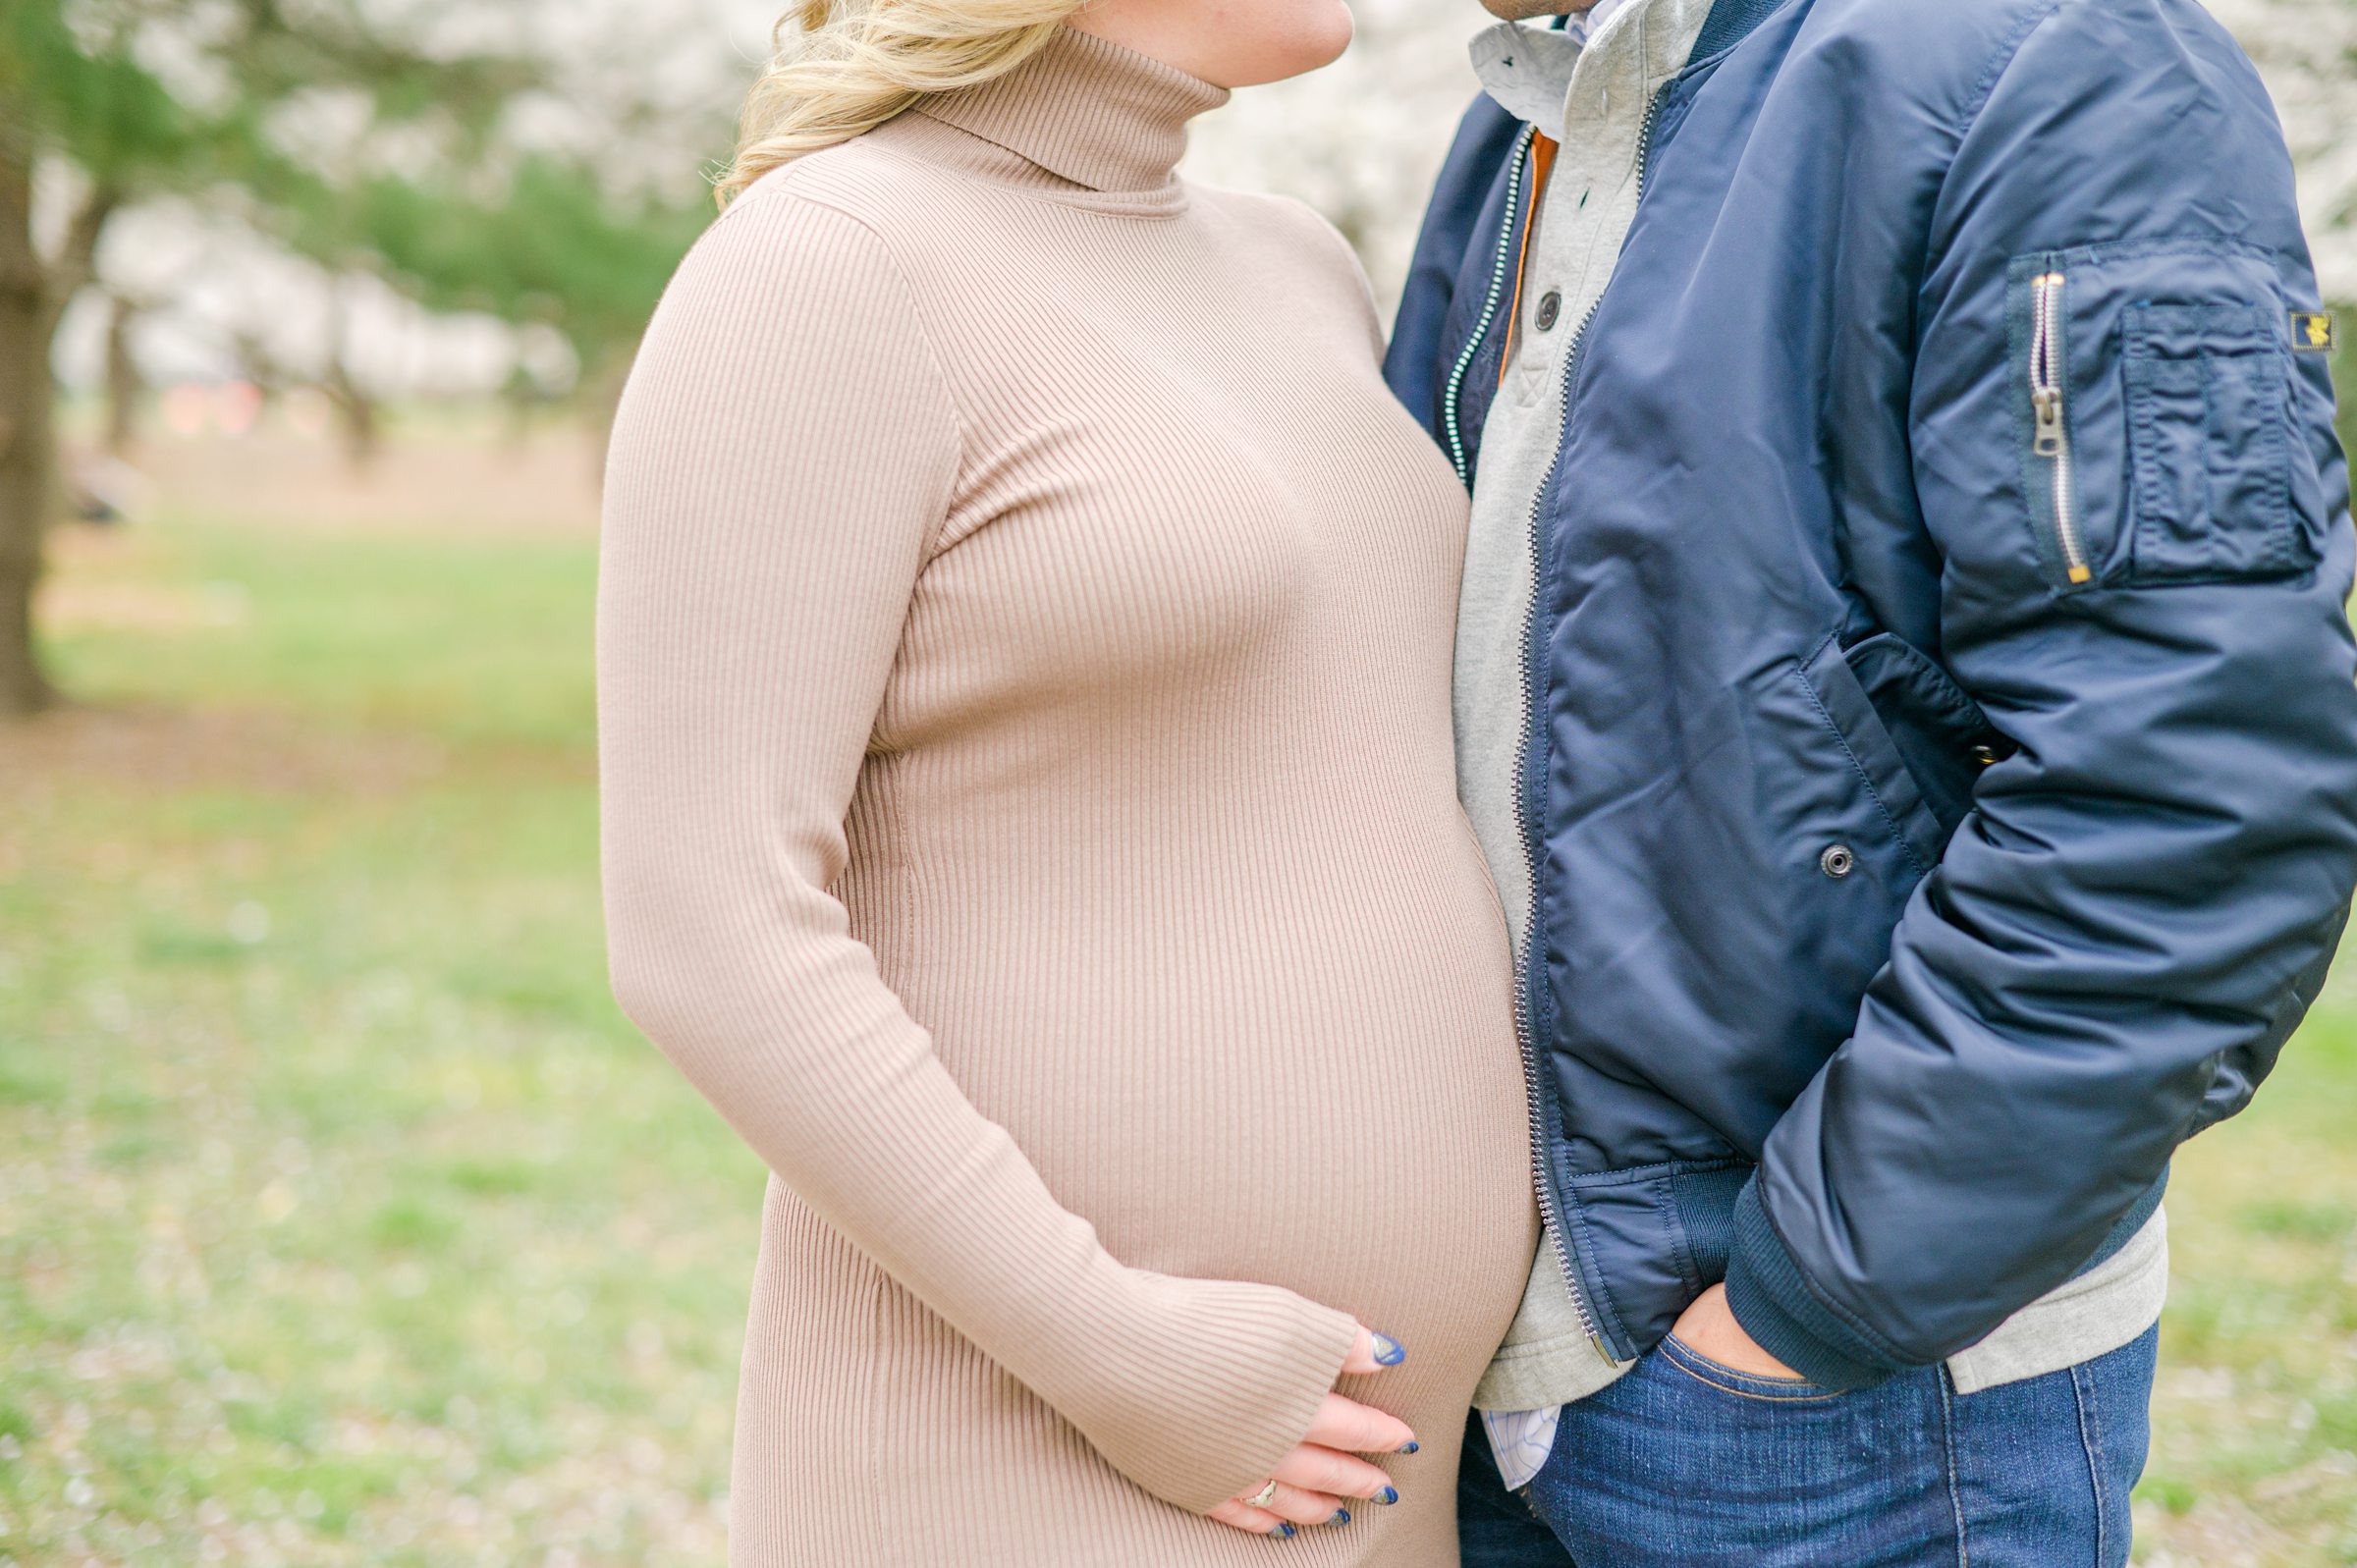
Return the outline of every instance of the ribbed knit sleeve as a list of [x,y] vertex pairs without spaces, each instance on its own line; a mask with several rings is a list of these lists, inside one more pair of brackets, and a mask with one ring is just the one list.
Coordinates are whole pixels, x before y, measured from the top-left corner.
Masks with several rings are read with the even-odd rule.
[[599,597],[598,651],[605,891],[614,990],[628,1012],[797,1195],[910,1292],[1064,1415],[1120,1470],[1157,1495],[1200,1513],[1252,1485],[1303,1434],[1355,1336],[1353,1319],[1270,1285],[1172,1278],[1123,1267],[1087,1222],[1062,1207],[1005,1129],[976,1110],[894,992],[830,889],[847,864],[846,823],[917,576],[957,491],[960,422],[914,296],[888,249],[858,222],[775,185],[740,202],[691,256],[655,318],[620,413],[611,460]]

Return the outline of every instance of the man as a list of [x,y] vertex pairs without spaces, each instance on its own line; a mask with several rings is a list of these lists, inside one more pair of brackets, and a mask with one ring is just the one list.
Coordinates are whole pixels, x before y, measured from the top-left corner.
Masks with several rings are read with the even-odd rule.
[[2160,1198],[2174,1148],[2243,1107],[2320,987],[2357,885],[2357,665],[2344,613],[2354,550],[2318,298],[2276,120],[2248,61],[2190,0],[1626,0],[1564,25],[1511,25],[1555,4],[1484,0],[1509,23],[1476,41],[1482,82],[1426,219],[1388,371],[1455,461],[1475,498],[1457,648],[1460,787],[1515,927],[1546,1246],[1524,1309],[1479,1398],[1492,1442],[1470,1444],[1462,1513],[1467,1565],[2124,1564],[2167,1264]]

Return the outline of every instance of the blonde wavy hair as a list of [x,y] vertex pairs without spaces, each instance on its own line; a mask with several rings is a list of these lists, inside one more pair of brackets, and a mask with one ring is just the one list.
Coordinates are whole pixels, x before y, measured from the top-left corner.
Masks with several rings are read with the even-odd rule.
[[773,58],[747,98],[734,163],[716,183],[723,207],[764,174],[800,156],[852,138],[892,118],[925,95],[979,84],[1011,72],[1045,47],[1068,17],[1081,9],[1087,0],[800,0],[779,21]]

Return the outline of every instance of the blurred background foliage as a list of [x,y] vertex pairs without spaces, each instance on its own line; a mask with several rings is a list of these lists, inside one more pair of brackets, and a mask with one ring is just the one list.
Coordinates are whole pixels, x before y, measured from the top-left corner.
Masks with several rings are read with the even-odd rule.
[[[707,181],[774,0],[0,0],[0,709],[40,716],[0,726],[0,1567],[363,1564],[650,1568],[722,1562],[733,1380],[762,1173],[615,1011],[605,993],[595,862],[594,708],[588,657],[598,448],[624,370],[664,278],[712,213]],[[2171,1194],[2175,1273],[2154,1464],[2136,1504],[2145,1564],[2357,1564],[2357,983],[2337,980],[2254,1110],[2186,1150]],[[1360,0],[1361,46],[1334,72],[1240,96],[1198,128],[1192,173],[1307,198],[1351,236],[1386,300],[1402,273],[1421,195],[1470,87],[1460,43],[1480,22],[1471,0]],[[2357,303],[2357,0],[2215,0],[2264,70],[2284,120],[2327,290]],[[2357,386],[2357,323],[2344,315],[2340,382]]]

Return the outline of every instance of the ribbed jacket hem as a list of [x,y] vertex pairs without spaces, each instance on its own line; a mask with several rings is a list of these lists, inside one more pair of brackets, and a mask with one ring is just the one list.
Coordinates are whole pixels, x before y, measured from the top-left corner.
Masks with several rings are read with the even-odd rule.
[[1754,1342],[1802,1378],[1829,1389],[1849,1390],[1878,1384],[1905,1366],[1861,1337],[1820,1301],[1764,1213],[1756,1176],[1746,1184],[1736,1200],[1727,1282],[1729,1305],[1741,1326]]
[[[1726,1275],[1731,1309],[1752,1339],[1794,1371],[1829,1388],[1864,1387],[1916,1364],[1891,1357],[1852,1328],[1818,1299],[1765,1214],[1754,1176],[1742,1187],[1724,1231],[1732,1238]],[[2167,1182],[2166,1170],[2125,1214],[2070,1279],[2082,1279],[2122,1251],[2142,1233],[2163,1201]],[[1697,1214],[1684,1215],[1689,1229],[1707,1237],[1712,1227],[1698,1218],[1705,1206],[1696,1205]],[[1708,1243],[1695,1242],[1698,1256]]]

